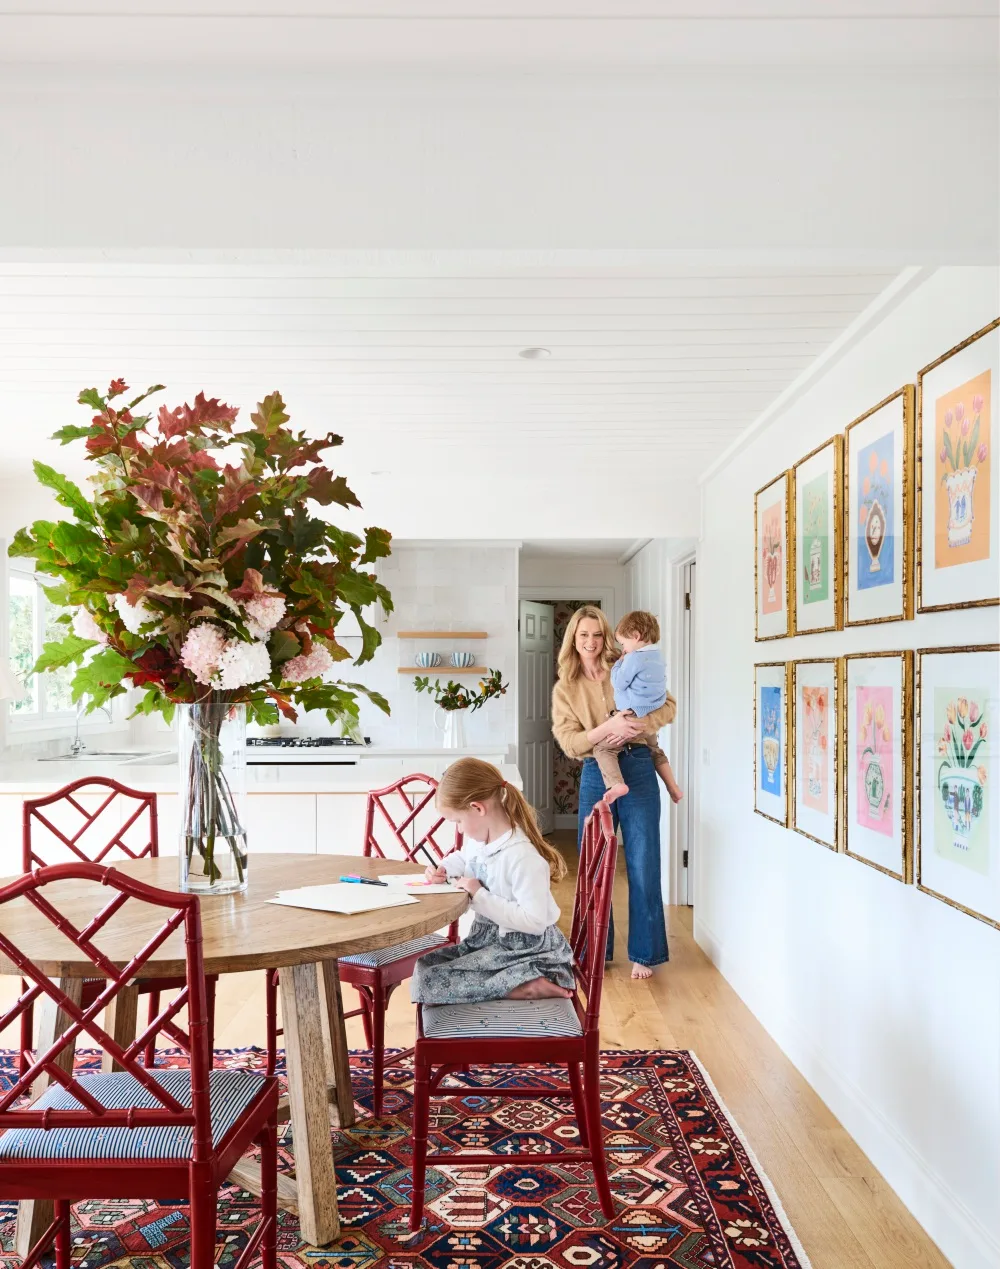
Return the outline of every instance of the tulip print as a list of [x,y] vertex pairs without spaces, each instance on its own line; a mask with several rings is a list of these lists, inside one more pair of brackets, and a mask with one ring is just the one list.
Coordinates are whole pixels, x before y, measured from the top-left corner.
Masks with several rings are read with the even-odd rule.
[[[982,394],[977,393],[972,396],[968,412],[964,402],[958,402],[953,409],[946,410],[944,416],[944,429],[939,459],[942,466],[950,465],[950,471],[955,472],[986,461],[988,450],[985,439],[980,440],[983,407],[985,403]],[[957,425],[958,437],[951,430],[953,421]]]

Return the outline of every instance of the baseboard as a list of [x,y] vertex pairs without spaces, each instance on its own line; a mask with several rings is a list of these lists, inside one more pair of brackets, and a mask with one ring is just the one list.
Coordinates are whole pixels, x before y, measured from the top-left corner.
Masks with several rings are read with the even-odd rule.
[[863,1091],[838,1071],[789,1016],[758,1004],[758,983],[747,971],[747,960],[726,954],[724,943],[696,913],[693,932],[698,943],[765,1029],[873,1162],[896,1194],[947,1258],[962,1269],[994,1269],[1000,1262],[1000,1243]]

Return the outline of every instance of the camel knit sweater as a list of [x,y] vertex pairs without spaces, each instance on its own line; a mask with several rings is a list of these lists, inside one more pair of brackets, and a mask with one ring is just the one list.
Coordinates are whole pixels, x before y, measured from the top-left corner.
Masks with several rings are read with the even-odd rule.
[[[591,755],[593,747],[587,736],[588,732],[606,721],[615,710],[614,693],[609,674],[600,682],[581,675],[572,681],[558,679],[553,690],[552,705],[552,724],[553,734],[561,749],[569,758],[582,759]],[[672,722],[676,714],[676,701],[668,692],[665,704],[642,718],[643,734],[636,738],[636,743],[655,744],[659,728]]]

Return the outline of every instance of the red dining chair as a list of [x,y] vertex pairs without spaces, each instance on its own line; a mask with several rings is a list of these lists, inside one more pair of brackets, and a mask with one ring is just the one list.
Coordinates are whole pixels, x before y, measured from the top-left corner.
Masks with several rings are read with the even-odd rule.
[[[433,806],[438,782],[428,775],[414,774],[368,794],[363,851],[364,858],[395,859],[420,865],[437,864],[449,852],[461,846],[462,838],[456,831],[452,844],[440,845],[436,838],[445,822]],[[411,977],[416,960],[429,951],[458,941],[458,921],[450,925],[446,937],[433,932],[394,946],[338,959],[340,981],[356,987],[362,1007],[344,1014],[345,1018],[361,1016],[373,1063],[373,1116],[378,1119],[382,1114],[384,1070],[387,1065],[395,1065],[411,1055],[412,1048],[393,1055],[391,1062],[385,1063],[384,1046],[385,1015],[389,999],[399,984]],[[273,1073],[277,1047],[277,1001],[278,971],[267,971],[267,1071]]]
[[604,959],[617,852],[617,840],[609,807],[601,800],[587,821],[582,840],[570,940],[578,992],[572,999],[498,1000],[472,1004],[418,1005],[414,1069],[412,1195],[409,1228],[415,1232],[422,1225],[427,1164],[523,1164],[537,1167],[541,1156],[536,1153],[504,1154],[453,1152],[428,1154],[429,1103],[448,1074],[475,1064],[559,1064],[567,1067],[568,1084],[565,1088],[489,1086],[489,1096],[541,1099],[570,1097],[574,1105],[582,1149],[562,1151],[557,1157],[560,1168],[571,1162],[590,1162],[603,1213],[610,1219],[616,1214],[605,1162],[600,1094],[599,1012],[604,973]]
[[[156,793],[137,791],[105,777],[86,776],[43,798],[24,800],[22,826],[22,871],[73,861],[98,863],[158,856],[158,822]],[[138,985],[139,993],[149,997],[148,1016],[151,1021],[159,1012],[160,992],[184,987],[184,978],[144,979]],[[32,1048],[33,1010],[30,1004],[21,1015],[19,1072],[24,1074],[26,1052]],[[214,1042],[214,1022],[217,975],[207,976],[208,1039],[211,1053]],[[84,983],[83,1006],[87,1007],[103,988],[100,979]],[[148,1041],[144,1065],[155,1066],[155,1033]],[[85,802],[91,792],[100,800],[88,807]]]
[[[0,1200],[54,1200],[55,1216],[22,1263],[24,1269],[39,1264],[44,1250],[55,1239],[57,1269],[70,1269],[70,1203],[86,1199],[189,1196],[190,1208],[190,1269],[210,1269],[215,1264],[217,1191],[244,1153],[255,1144],[261,1150],[262,1217],[235,1269],[244,1269],[258,1253],[265,1269],[276,1268],[277,1114],[278,1080],[247,1070],[211,1070],[207,1040],[207,994],[198,897],[152,888],[113,868],[90,863],[70,863],[31,871],[0,890],[0,908],[24,899],[92,962],[100,990],[87,1006],[79,1004],[31,960],[30,951],[2,932],[13,924],[0,917],[0,952],[32,986],[0,1020],[0,1033],[42,995],[59,1007],[55,1038],[46,1050],[29,1056],[27,1068],[0,1098]],[[96,1020],[171,935],[184,948],[185,970],[181,992],[126,1049],[117,1043]],[[127,920],[142,922],[146,943],[122,967],[100,949],[107,923],[129,905]],[[167,1033],[188,1056],[190,1067],[148,1069],[136,1059],[159,1030]],[[72,1053],[79,1037],[94,1041],[120,1069],[74,1076]],[[74,912],[87,892],[94,895],[94,914],[81,929],[60,910],[61,886],[74,883]],[[20,1105],[37,1080],[36,1100]],[[186,1007],[189,1029],[183,1030],[177,1018]]]

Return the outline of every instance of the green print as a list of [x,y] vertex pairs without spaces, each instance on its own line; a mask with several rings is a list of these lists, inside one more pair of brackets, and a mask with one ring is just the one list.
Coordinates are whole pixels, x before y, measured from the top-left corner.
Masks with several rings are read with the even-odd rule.
[[829,557],[830,553],[828,476],[824,474],[816,477],[803,487],[802,508],[802,532],[799,544],[800,562],[802,573],[803,603],[808,604],[826,601],[829,597]]
[[990,696],[986,689],[964,685],[960,688],[937,687],[934,696],[934,721],[936,737],[936,787],[934,837],[935,852],[938,856],[983,875],[989,872],[991,820],[990,794],[987,776],[987,759],[991,740],[986,705]]

